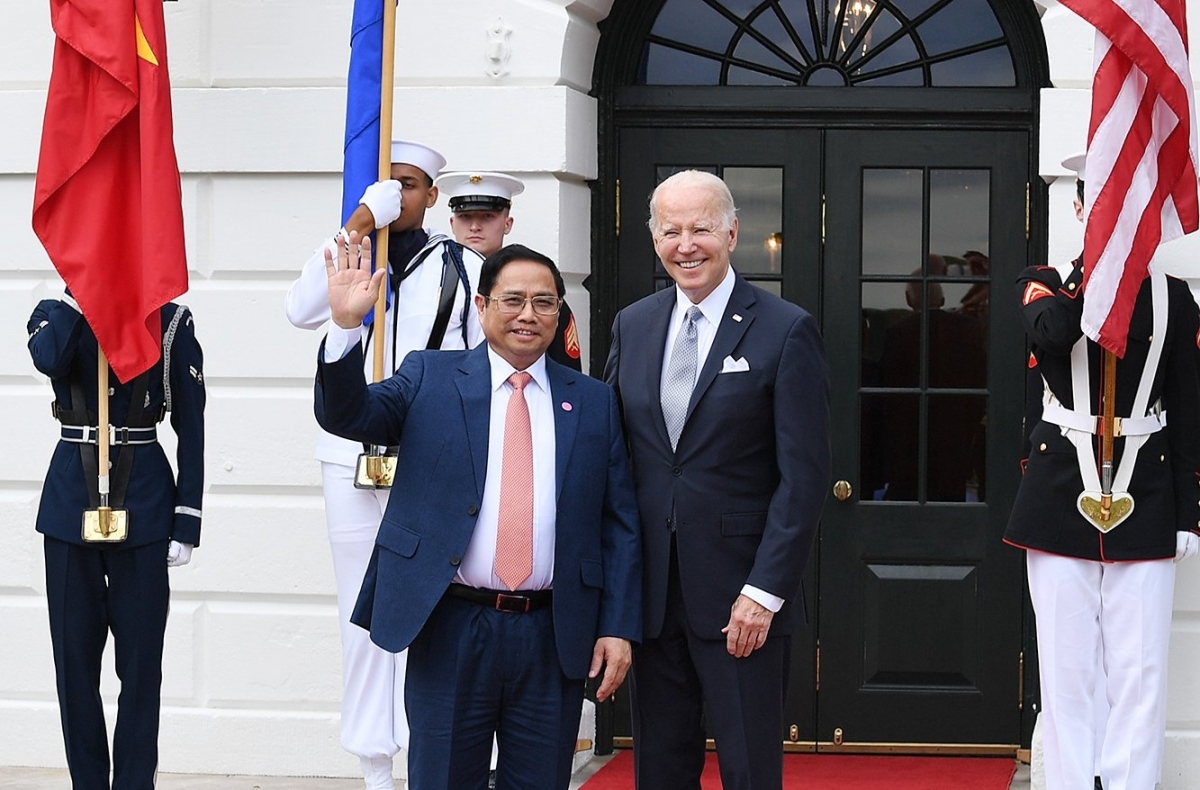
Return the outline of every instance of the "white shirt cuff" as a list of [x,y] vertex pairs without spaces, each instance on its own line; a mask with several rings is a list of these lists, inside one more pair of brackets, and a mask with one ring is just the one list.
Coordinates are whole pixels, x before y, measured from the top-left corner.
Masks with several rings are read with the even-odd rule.
[[324,362],[333,363],[345,357],[349,352],[353,344],[361,343],[362,331],[361,326],[351,329],[345,329],[331,322],[327,333],[324,350]]
[[742,594],[758,603],[773,613],[777,613],[782,607],[784,603],[784,599],[747,584],[742,587]]

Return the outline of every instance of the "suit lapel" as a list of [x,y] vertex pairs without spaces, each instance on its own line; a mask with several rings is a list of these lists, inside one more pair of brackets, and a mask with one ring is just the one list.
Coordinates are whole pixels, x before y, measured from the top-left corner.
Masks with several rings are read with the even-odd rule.
[[487,344],[483,343],[465,357],[455,382],[460,395],[470,454],[473,461],[474,480],[478,499],[482,501],[488,451],[489,425],[491,407],[490,366],[487,350]]
[[650,319],[644,339],[634,338],[625,338],[624,343],[632,343],[643,350],[643,359],[645,366],[642,379],[647,382],[650,389],[651,402],[657,405],[653,411],[657,418],[654,422],[661,440],[669,447],[670,441],[661,407],[661,381],[666,342],[670,320],[674,308],[676,288],[672,286],[657,293],[657,303],[651,312]]
[[555,501],[557,502],[562,493],[566,470],[573,448],[578,425],[578,410],[577,393],[573,386],[574,382],[567,379],[562,368],[547,357],[546,367],[550,385],[550,401],[554,419],[555,437]]
[[752,286],[739,275],[735,275],[735,285],[724,314],[718,326],[717,331],[703,367],[700,372],[688,406],[687,419],[689,419],[700,399],[719,373],[726,357],[730,355],[737,346],[754,319],[752,308],[756,300]]

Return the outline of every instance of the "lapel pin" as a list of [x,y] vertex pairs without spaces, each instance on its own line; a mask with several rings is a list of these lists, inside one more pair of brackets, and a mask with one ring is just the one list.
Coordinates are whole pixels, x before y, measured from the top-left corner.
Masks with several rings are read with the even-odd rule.
[[562,411],[568,412],[572,411],[572,404],[564,401],[561,405]]
[[732,314],[731,318],[736,322],[740,322],[739,323],[743,320],[741,315],[739,314]]

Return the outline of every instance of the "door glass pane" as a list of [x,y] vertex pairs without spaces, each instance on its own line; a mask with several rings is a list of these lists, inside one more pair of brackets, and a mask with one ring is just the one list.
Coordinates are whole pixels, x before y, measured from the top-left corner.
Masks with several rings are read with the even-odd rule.
[[984,475],[986,415],[987,398],[983,395],[945,395],[931,394],[928,399],[927,470],[926,500],[942,502],[985,502]]
[[[860,387],[906,386],[917,386],[919,382],[919,357],[915,357],[909,365],[896,361],[896,342],[890,337],[896,324],[915,314],[906,304],[907,285],[903,283],[867,283],[862,285],[862,312],[860,326],[860,342],[862,363]],[[911,378],[900,378],[898,371],[913,370]]]
[[783,257],[782,212],[783,190],[783,168],[725,167],[723,177],[731,192],[738,209],[738,244],[732,256],[736,270],[746,275],[763,274],[780,274]]
[[918,169],[864,169],[862,173],[862,273],[867,274],[908,274],[921,267],[922,245],[923,172]]
[[860,484],[857,492],[859,500],[902,500],[915,501],[917,497],[920,396],[916,394],[868,394],[861,395]]
[[[986,252],[988,248],[990,204],[990,174],[988,170],[974,169],[970,170],[930,169],[930,188],[929,212],[930,251],[948,256],[964,256],[966,250],[981,250]],[[987,272],[970,271],[970,275],[986,277]],[[961,269],[950,274],[968,274]]]

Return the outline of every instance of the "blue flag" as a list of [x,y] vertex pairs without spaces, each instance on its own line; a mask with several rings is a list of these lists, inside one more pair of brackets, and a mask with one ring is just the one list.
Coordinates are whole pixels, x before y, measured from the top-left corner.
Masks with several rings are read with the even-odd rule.
[[382,55],[383,43],[383,4],[388,0],[355,0],[351,28],[350,55],[347,88],[347,102],[344,146],[342,220],[344,224],[356,208],[366,187],[378,180],[379,166]]

